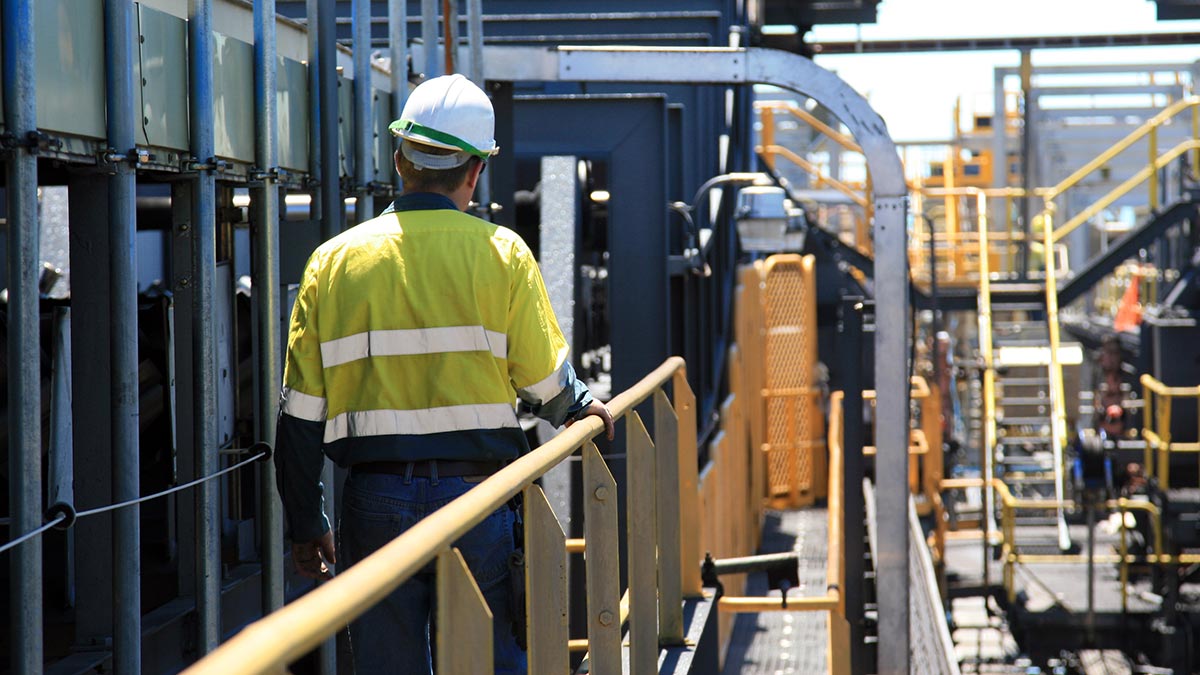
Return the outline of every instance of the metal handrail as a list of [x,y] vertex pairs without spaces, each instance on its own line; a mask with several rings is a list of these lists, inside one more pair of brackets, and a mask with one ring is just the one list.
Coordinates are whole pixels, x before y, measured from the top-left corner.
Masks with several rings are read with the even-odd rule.
[[[488,516],[603,431],[604,425],[597,417],[589,417],[572,425],[553,439],[510,464],[468,492],[415,524],[412,528],[360,562],[281,609],[246,627],[226,644],[188,669],[187,673],[278,672],[347,625],[444,552]],[[673,380],[677,398],[686,386],[684,359],[672,357],[628,390],[611,399],[608,406],[615,420],[629,415],[637,405],[650,398]],[[663,574],[683,579],[686,592],[693,592],[688,569],[680,569],[680,560],[658,562],[669,567]],[[690,554],[698,561],[698,551],[683,551],[684,559]],[[679,436],[683,439],[688,433],[681,429]]]
[[1145,441],[1144,454],[1144,465],[1148,473],[1157,477],[1159,487],[1164,490],[1170,488],[1170,453],[1175,452],[1200,453],[1200,442],[1179,443],[1173,440],[1171,432],[1173,403],[1176,398],[1195,398],[1200,409],[1200,386],[1187,387],[1166,385],[1149,374],[1143,374],[1140,379],[1143,389],[1143,399],[1144,403],[1142,436]]
[[821,174],[819,167],[788,148],[777,144],[767,144],[756,147],[756,153],[766,155],[781,155],[815,177],[817,183],[827,185],[851,200],[858,206],[866,208],[869,204],[869,197],[856,191],[853,187],[837,179]]
[[1055,272],[1056,257],[1052,254],[1054,240],[1052,212],[1048,210],[1043,215],[1046,314],[1049,342],[1049,361],[1048,372],[1051,418],[1051,446],[1054,465],[1054,477],[1055,495],[1058,506],[1056,513],[1059,547],[1063,550],[1069,549],[1071,544],[1063,507],[1065,496],[1064,473],[1064,448],[1067,442],[1066,407],[1061,364],[1059,360],[1060,334],[1058,310],[1057,278]]
[[755,109],[761,112],[767,110],[783,110],[807,123],[819,132],[828,137],[845,149],[853,152],[862,153],[862,149],[853,139],[850,135],[842,133],[831,127],[803,108],[790,101],[758,101],[754,103]]
[[[995,401],[995,375],[992,337],[993,333],[990,293],[990,275],[988,255],[980,254],[980,284],[977,299],[977,309],[980,350],[983,361],[983,388],[984,420],[983,424],[984,438],[981,467],[985,478],[990,482],[994,479],[994,451],[997,435]],[[988,489],[985,493],[983,521],[984,538],[985,586],[990,584],[987,565],[988,555],[987,547],[995,528],[992,492]],[[978,233],[981,250],[987,248],[987,195],[980,191],[976,195],[980,223]]]
[[[1142,183],[1154,178],[1159,170],[1165,167],[1172,161],[1187,152],[1200,152],[1200,139],[1191,139],[1180,143],[1156,158],[1128,179],[1066,222],[1053,234],[1052,241],[1057,242],[1094,216]],[[1157,199],[1157,190],[1152,200],[1152,208],[1156,205]],[[1053,208],[1052,204],[1047,200],[1047,212]]]

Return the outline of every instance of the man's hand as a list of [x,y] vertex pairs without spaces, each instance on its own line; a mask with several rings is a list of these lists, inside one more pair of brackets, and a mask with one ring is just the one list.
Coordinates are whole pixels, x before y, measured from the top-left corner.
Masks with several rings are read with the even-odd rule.
[[333,576],[330,566],[336,563],[334,537],[332,529],[317,539],[308,542],[292,543],[292,555],[297,572],[304,577],[320,580],[329,579]]
[[[580,418],[590,416],[597,416],[604,422],[606,433],[606,437],[611,442],[614,438],[615,430],[613,417],[605,404],[594,399],[585,410],[584,415]],[[564,424],[568,427],[577,420],[569,420]]]

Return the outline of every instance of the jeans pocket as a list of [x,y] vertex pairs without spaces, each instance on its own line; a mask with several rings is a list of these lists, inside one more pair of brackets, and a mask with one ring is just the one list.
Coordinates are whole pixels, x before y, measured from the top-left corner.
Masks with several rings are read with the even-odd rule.
[[511,512],[507,506],[503,506],[492,514],[455,543],[482,592],[486,594],[491,589],[507,581],[509,557],[513,550],[513,520]]
[[414,525],[421,517],[417,511],[393,500],[380,499],[368,494],[347,491],[344,498],[341,528],[342,544],[350,564],[361,560],[384,546]]

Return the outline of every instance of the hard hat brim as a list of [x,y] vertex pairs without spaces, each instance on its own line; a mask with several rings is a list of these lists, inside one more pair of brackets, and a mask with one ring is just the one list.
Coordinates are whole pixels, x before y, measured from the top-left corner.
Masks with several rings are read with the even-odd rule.
[[410,120],[399,119],[392,122],[388,127],[390,132],[396,137],[450,150],[461,150],[485,160],[498,152],[498,146],[487,150],[477,148],[469,143],[455,136],[426,127]]

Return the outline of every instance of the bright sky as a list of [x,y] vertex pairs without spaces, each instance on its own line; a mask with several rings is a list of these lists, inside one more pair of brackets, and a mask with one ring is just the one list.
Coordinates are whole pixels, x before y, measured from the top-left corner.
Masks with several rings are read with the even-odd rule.
[[[834,41],[913,38],[1078,35],[1200,31],[1200,20],[1156,22],[1156,4],[1150,0],[881,0],[876,24],[817,27],[809,36],[810,41]],[[994,66],[1019,66],[1019,53],[1006,51],[817,56],[816,63],[835,72],[866,96],[885,119],[893,138],[899,141],[946,139],[953,134],[952,112],[956,96],[962,96],[964,121],[971,112],[991,112]],[[1120,63],[1190,63],[1200,58],[1200,45],[1189,46],[1046,50],[1033,51],[1033,65],[1115,64]]]

